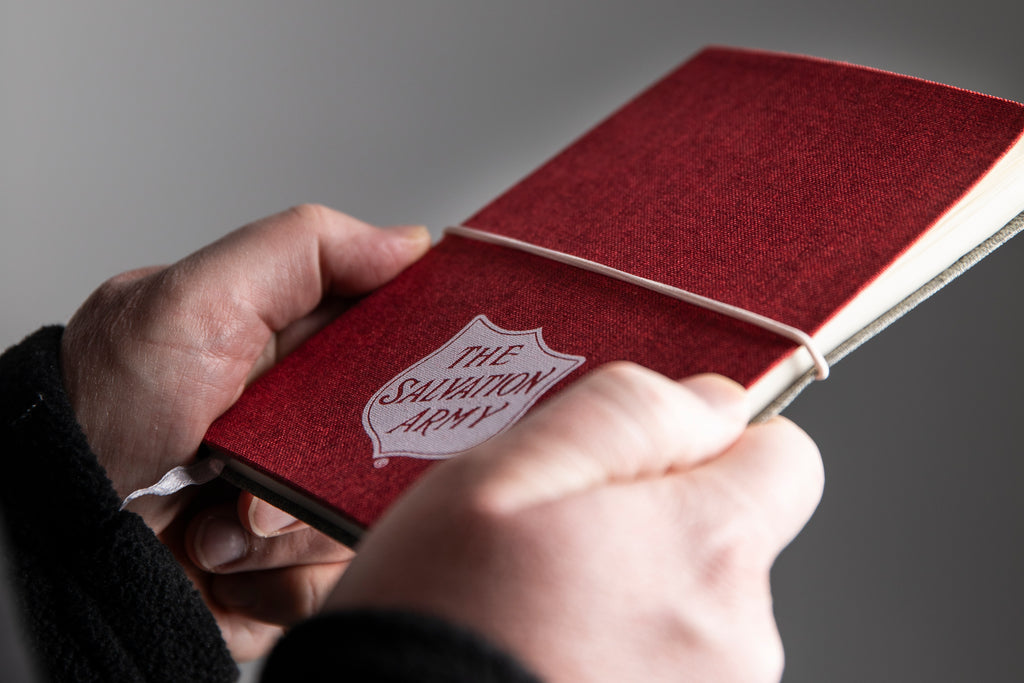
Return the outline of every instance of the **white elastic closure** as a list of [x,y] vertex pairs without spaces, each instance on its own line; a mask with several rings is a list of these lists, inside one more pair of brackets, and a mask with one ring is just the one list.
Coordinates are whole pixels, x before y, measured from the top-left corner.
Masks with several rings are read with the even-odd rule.
[[642,277],[593,261],[512,238],[487,232],[464,226],[452,226],[445,229],[445,233],[517,250],[635,285],[678,300],[751,324],[788,339],[804,347],[810,355],[816,370],[816,379],[823,380],[829,376],[829,365],[810,335],[794,327],[749,310]]

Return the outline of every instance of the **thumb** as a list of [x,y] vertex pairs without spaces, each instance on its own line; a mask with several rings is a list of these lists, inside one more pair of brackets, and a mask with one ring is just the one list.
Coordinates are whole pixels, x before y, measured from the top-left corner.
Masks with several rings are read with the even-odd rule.
[[303,205],[258,221],[233,232],[172,266],[176,278],[198,295],[193,310],[222,310],[225,301],[244,310],[233,311],[232,318],[247,322],[260,322],[274,333],[312,311],[326,294],[349,296],[365,293],[385,283],[429,249],[430,237],[424,226],[403,226],[383,230],[331,209],[314,205]]
[[572,495],[601,485],[659,476],[671,470],[688,469],[726,450],[739,437],[746,425],[748,414],[745,390],[733,381],[717,375],[699,375],[678,383],[632,363],[618,362],[600,368],[533,413],[511,429],[463,456],[463,465],[472,468],[478,502],[502,514]]

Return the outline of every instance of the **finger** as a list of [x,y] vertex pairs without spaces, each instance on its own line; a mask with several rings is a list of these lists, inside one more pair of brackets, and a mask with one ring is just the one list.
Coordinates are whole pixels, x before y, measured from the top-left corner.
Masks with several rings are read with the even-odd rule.
[[249,533],[238,520],[233,510],[221,508],[204,514],[194,519],[186,532],[186,550],[194,563],[208,572],[227,574],[275,569],[292,566],[347,562],[355,556],[353,551],[316,530],[308,528],[271,538],[262,538]]
[[287,513],[248,492],[243,491],[239,495],[237,505],[238,519],[249,532],[258,537],[269,538],[307,528],[306,524]]
[[811,517],[821,498],[824,482],[822,461],[816,445],[805,432],[785,418],[774,418],[767,422],[749,427],[732,447],[721,456],[703,465],[694,475],[715,482],[714,490],[731,510],[727,514],[741,515],[745,527],[759,532],[750,539],[761,537],[763,550],[773,559],[800,531]]
[[349,564],[344,563],[326,564],[284,568],[275,570],[212,576],[209,586],[211,597],[226,609],[253,619],[273,624],[289,625],[311,616],[317,612]]
[[745,391],[733,381],[714,375],[701,375],[678,383],[631,363],[613,363],[594,372],[523,420],[519,425],[465,455],[460,467],[476,470],[478,479],[474,488],[481,503],[504,512],[556,499],[607,483],[660,475],[671,469],[688,468],[723,451],[741,434],[748,416]]

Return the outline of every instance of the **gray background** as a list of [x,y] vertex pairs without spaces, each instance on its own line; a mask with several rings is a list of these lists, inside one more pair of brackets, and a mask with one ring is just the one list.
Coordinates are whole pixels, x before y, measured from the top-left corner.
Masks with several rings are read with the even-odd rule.
[[[784,50],[866,64],[1024,101],[1024,71],[1018,36],[1023,4],[984,0],[954,5],[904,0],[881,2],[512,2],[488,4],[470,1],[224,2],[28,2],[0,5],[0,339],[5,347],[42,323],[63,321],[103,278],[130,267],[173,260],[250,220],[306,200],[325,203],[380,224],[421,221],[436,229],[464,218],[627,98],[708,43]],[[1024,322],[1016,294],[1024,283],[1024,239],[1016,240],[835,368],[832,380],[812,387],[786,412],[819,441],[829,478],[822,507],[802,536],[781,556],[774,573],[776,609],[788,656],[786,681],[1024,681],[1024,519],[1019,386],[1024,372],[1016,347]]]

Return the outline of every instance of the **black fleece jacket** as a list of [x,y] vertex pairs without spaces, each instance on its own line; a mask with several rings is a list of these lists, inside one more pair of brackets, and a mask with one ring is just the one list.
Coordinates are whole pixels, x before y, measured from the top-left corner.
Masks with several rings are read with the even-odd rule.
[[[213,618],[180,566],[136,513],[118,511],[119,500],[78,425],[64,390],[59,362],[62,327],[44,328],[0,356],[0,439],[4,472],[0,477],[0,516],[3,526],[0,566],[0,654],[5,680],[112,681],[232,681],[239,675]],[[263,672],[264,681],[484,682],[537,683],[515,660],[471,632],[430,616],[388,611],[350,611],[320,616],[293,629],[275,648]]]

